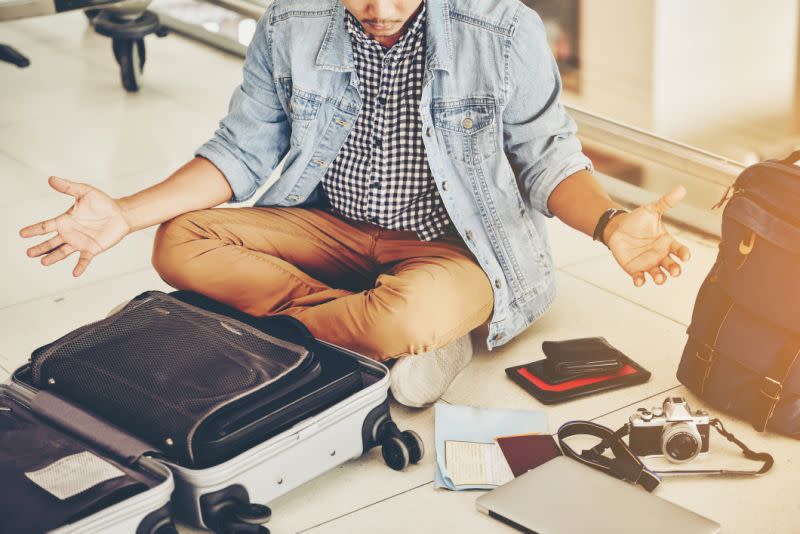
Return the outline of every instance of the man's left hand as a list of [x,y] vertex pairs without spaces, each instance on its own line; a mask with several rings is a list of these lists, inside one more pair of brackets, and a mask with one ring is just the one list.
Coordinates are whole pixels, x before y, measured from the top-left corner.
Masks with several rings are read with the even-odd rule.
[[655,201],[628,213],[624,213],[613,218],[605,229],[605,241],[619,265],[632,277],[634,284],[638,287],[645,283],[645,273],[649,273],[655,283],[660,285],[667,280],[666,272],[675,278],[681,274],[681,268],[676,259],[686,262],[690,257],[689,249],[674,239],[663,225],[662,216],[665,212],[676,205],[684,198],[686,191],[684,187],[678,186],[674,190]]

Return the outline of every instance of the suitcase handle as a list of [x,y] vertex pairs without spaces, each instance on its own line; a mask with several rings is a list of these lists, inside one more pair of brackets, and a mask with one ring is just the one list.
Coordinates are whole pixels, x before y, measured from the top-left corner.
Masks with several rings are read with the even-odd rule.
[[798,149],[791,154],[785,159],[780,162],[787,165],[792,165],[800,161],[800,149]]

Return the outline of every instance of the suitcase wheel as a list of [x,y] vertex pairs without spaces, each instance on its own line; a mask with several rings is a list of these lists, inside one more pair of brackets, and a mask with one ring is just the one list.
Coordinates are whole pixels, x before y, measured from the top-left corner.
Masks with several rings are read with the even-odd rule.
[[382,445],[382,455],[386,464],[394,470],[398,471],[402,471],[408,466],[410,459],[410,453],[409,449],[403,440],[398,437],[393,436],[386,439]]
[[207,526],[215,532],[222,534],[269,534],[270,530],[261,525],[271,519],[271,510],[268,506],[257,504],[229,495],[223,490],[217,499],[210,499],[204,504],[203,519]]
[[380,421],[375,431],[375,439],[382,445],[382,454],[386,464],[395,470],[403,470],[410,464],[417,464],[424,457],[424,444],[419,434],[412,430],[400,431],[395,422],[387,418]]
[[417,464],[424,456],[424,444],[419,434],[412,430],[407,430],[401,433],[400,438],[404,443],[409,451],[409,462],[412,464]]
[[251,525],[260,525],[269,521],[271,517],[271,510],[268,506],[252,503],[239,503],[233,507],[231,514],[235,521]]

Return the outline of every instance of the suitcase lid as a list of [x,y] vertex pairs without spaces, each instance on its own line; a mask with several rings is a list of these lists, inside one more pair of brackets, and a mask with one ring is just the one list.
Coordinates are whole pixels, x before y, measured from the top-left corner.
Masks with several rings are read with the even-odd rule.
[[[174,487],[173,473],[165,466],[146,455],[135,438],[131,442],[116,429],[91,423],[90,430],[98,433],[92,440],[85,439],[86,431],[73,432],[74,428],[94,418],[66,404],[60,399],[49,399],[50,393],[38,399],[37,391],[17,379],[0,386],[0,428],[4,429],[0,441],[4,487],[13,487],[4,500],[6,505],[15,510],[15,514],[0,514],[0,530],[5,531],[8,522],[12,531],[46,531],[64,533],[108,532],[111,527],[125,525],[126,530],[150,533],[172,522],[167,507]],[[49,406],[64,409],[73,417],[73,423],[63,417],[52,419],[45,414]],[[27,367],[23,367],[13,375],[17,378]],[[107,437],[107,445],[98,445]]]

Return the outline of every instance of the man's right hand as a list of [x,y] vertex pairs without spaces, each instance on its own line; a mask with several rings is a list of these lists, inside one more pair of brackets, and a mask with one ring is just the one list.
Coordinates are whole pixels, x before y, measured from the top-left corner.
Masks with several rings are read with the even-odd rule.
[[116,244],[131,231],[131,226],[125,218],[119,202],[92,186],[52,176],[49,180],[49,185],[57,191],[74,197],[75,202],[66,212],[58,216],[24,228],[20,231],[20,235],[25,238],[44,235],[56,232],[55,236],[27,250],[28,257],[42,257],[41,261],[42,265],[48,266],[64,259],[75,252],[79,252],[79,260],[72,273],[76,277],[81,275],[95,256]]

